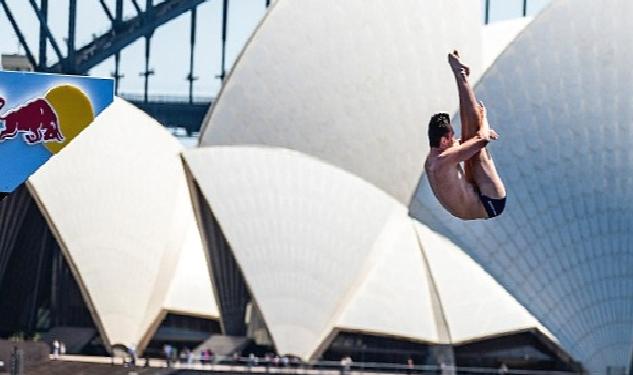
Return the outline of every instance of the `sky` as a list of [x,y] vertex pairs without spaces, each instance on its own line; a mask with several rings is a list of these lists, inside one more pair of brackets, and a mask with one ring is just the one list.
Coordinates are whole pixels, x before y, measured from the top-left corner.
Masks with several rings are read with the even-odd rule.
[[[150,78],[149,95],[187,96],[189,87],[186,78],[189,72],[190,13],[188,12],[157,29],[152,39],[150,66],[156,73]],[[194,97],[215,97],[222,83],[215,77],[220,74],[222,0],[209,0],[198,7],[194,75],[200,78],[194,83]],[[229,0],[226,65],[228,70],[266,11],[266,0]],[[145,40],[141,38],[121,52],[121,72],[124,76],[120,82],[119,93],[130,94],[143,94],[144,78],[138,74],[144,70]],[[76,46],[81,47],[110,28],[110,23],[97,0],[77,0],[78,8]],[[39,31],[38,21],[28,0],[6,0],[24,35],[31,50],[37,59]],[[68,0],[49,0],[49,26],[64,55],[66,54],[65,37],[67,33]],[[490,0],[490,18],[492,22],[515,18],[521,16],[523,0]],[[0,7],[0,53],[24,53],[6,16]],[[89,75],[109,78],[115,69],[113,56],[91,70]],[[551,0],[528,0],[528,15],[535,15]],[[131,0],[124,0],[124,17],[136,16]],[[47,55],[50,64],[58,59],[49,44]],[[114,13],[116,0],[104,0]],[[485,0],[464,0],[469,1],[480,1],[482,8],[482,23]],[[137,0],[140,6],[144,7],[145,1]]]

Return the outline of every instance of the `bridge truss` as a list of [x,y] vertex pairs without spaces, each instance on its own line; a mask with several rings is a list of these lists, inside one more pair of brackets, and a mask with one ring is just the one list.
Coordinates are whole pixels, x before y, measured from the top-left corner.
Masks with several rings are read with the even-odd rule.
[[[156,3],[152,0],[146,0],[143,8],[139,4],[139,0],[117,0],[113,9],[103,0],[96,0],[111,24],[110,29],[83,46],[76,46],[77,0],[68,0],[68,35],[64,38],[67,54],[63,54],[59,44],[48,23],[49,0],[27,0],[39,23],[39,52],[36,58],[27,42],[19,23],[6,0],[0,0],[0,4],[28,60],[35,71],[79,75],[86,75],[91,68],[114,56],[115,64],[113,76],[115,80],[115,94],[119,93],[121,51],[143,37],[145,41],[145,67],[141,74],[144,78],[144,98],[135,98],[130,100],[167,126],[177,126],[186,128],[189,134],[198,130],[210,101],[195,100],[193,93],[194,82],[197,78],[194,74],[194,58],[196,41],[197,7],[210,0],[165,0]],[[187,12],[190,12],[190,48],[188,81],[189,85],[188,100],[151,100],[148,94],[149,79],[155,72],[149,67],[152,37],[156,29]],[[222,1],[222,32],[220,73],[215,77],[223,81],[226,75],[226,49],[229,0],[215,0]],[[123,14],[124,3],[133,6],[135,13],[133,17],[124,19]],[[52,47],[57,61],[51,64],[47,58],[48,44]],[[263,0],[267,8],[270,4],[270,0]]]

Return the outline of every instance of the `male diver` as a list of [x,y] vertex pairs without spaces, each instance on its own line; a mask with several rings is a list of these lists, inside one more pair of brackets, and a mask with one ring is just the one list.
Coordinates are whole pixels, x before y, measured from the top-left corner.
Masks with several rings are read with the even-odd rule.
[[[428,133],[430,145],[430,150],[425,163],[426,174],[433,192],[439,201],[452,215],[465,220],[492,218],[501,214],[505,208],[506,196],[505,187],[498,175],[492,159],[485,147],[492,140],[498,140],[498,134],[489,127],[485,107],[476,101],[475,95],[468,81],[470,71],[468,67],[462,64],[457,51],[448,55],[448,61],[456,80],[460,102],[461,140],[455,140],[448,113],[438,113],[433,115],[429,123]],[[464,165],[462,170],[461,161]]]

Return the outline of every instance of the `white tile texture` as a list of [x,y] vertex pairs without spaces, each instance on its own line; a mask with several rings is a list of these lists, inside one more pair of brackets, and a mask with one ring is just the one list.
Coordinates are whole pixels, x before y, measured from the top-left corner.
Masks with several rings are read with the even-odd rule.
[[465,223],[454,219],[444,212],[431,194],[427,181],[422,181],[411,205],[412,215],[449,238],[473,257],[557,337],[565,350],[591,370],[604,373],[607,366],[630,366],[633,341],[633,265],[631,203],[633,155],[630,144],[633,139],[633,74],[629,63],[633,57],[633,34],[630,29],[633,3],[627,0],[597,2],[589,0],[559,0],[553,2],[527,26],[499,57],[476,86],[476,95],[487,104],[491,126],[499,131],[501,139],[489,147],[509,193],[506,211],[500,218],[483,222]]

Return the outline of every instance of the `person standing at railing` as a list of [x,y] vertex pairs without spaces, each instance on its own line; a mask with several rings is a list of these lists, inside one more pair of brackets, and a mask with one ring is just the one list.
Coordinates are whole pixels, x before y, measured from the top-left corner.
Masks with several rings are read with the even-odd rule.
[[504,363],[506,362],[502,362],[499,368],[498,373],[500,375],[506,375],[508,372],[508,366]]
[[188,366],[192,366],[193,364],[194,359],[194,355],[193,351],[188,348],[186,348],[186,357]]
[[52,344],[53,350],[53,359],[56,360],[59,358],[60,350],[60,342],[56,339],[54,339]]
[[340,368],[341,375],[346,375],[350,374],[352,362],[353,362],[351,356],[347,355],[349,356],[346,356],[342,357],[340,362],[341,370]]
[[169,344],[165,344],[163,347],[163,351],[165,358],[167,368],[168,366],[169,368],[171,364],[172,354],[172,346]]
[[265,365],[266,373],[267,375],[270,371],[270,367],[272,360],[272,354],[270,353],[266,353],[263,360]]
[[133,367],[137,366],[136,365],[136,349],[135,345],[130,345],[130,346],[128,349],[128,354],[130,358],[129,364]]

